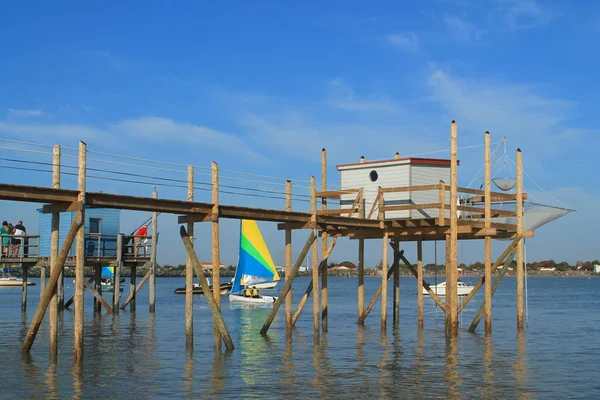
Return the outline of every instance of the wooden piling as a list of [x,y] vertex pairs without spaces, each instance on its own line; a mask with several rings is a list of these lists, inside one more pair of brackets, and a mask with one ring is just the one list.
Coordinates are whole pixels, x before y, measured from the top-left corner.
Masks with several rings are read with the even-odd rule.
[[[328,289],[327,285],[328,275],[328,269],[326,264],[321,271],[321,287],[322,317],[321,316],[322,331],[327,333],[328,327]],[[327,178],[326,149],[322,148],[321,171],[321,191],[327,191]],[[321,236],[321,252],[323,260],[325,260],[325,255],[328,245],[328,234],[324,229]],[[327,198],[323,197],[321,206],[322,210],[327,210]]]
[[[290,279],[292,270],[292,230],[288,227],[286,227],[285,234],[285,283]],[[285,300],[286,331],[291,335],[292,319],[292,296],[293,288],[290,288]],[[286,199],[285,210],[290,213],[292,209],[292,184],[290,180],[286,180]]]
[[[149,312],[154,314],[156,307],[156,278],[157,256],[157,243],[158,239],[157,212],[152,212],[152,227],[151,248],[150,261],[152,274],[149,279]],[[152,198],[158,198],[158,194],[155,189],[152,194]]]
[[116,263],[114,267],[114,276],[113,299],[113,309],[115,313],[118,313],[119,309],[120,295],[121,297],[120,288],[120,282],[121,270],[123,263],[123,234],[118,234],[117,238]]
[[125,309],[126,305],[130,303],[130,312],[136,312],[136,298],[137,292],[136,288],[137,284],[137,265],[132,265],[130,269],[130,285],[128,301],[124,302],[121,307],[121,309]]
[[[186,275],[185,314],[185,323],[186,345],[189,349],[193,344],[193,276],[194,272],[190,255],[189,253],[186,258],[186,270],[185,277]],[[188,191],[187,200],[191,202],[194,201],[194,169],[193,165],[188,165]],[[187,235],[189,235],[191,245],[193,249],[194,229],[194,222],[187,222]],[[209,291],[205,291],[204,293],[209,293]]]
[[[152,270],[148,270],[140,282],[131,287],[128,297],[123,303],[120,307],[121,309],[125,309],[128,304],[132,303],[132,307],[130,307],[130,311],[135,311],[135,304],[134,304],[136,296],[139,291],[150,277],[152,274]],[[132,267],[132,275],[138,271],[134,271],[135,267]]]
[[[216,162],[212,162],[211,166],[212,176],[212,250],[212,268],[213,290],[213,296],[218,309],[220,310],[221,305],[220,294],[220,255],[219,250],[220,246],[219,237],[219,190],[218,165]],[[221,339],[215,317],[217,316],[213,315],[214,323],[214,346],[220,348],[221,344]]]
[[394,327],[398,327],[399,325],[400,291],[399,257],[400,249],[400,242],[397,240],[393,240],[394,262],[392,266],[394,272],[393,273],[394,288],[393,297],[393,303],[394,307],[393,312],[393,323]]
[[[313,289],[313,283],[312,278],[303,296],[300,301],[296,311],[293,316],[292,321],[292,326],[296,324],[296,322],[304,307],[307,300],[311,293]],[[323,269],[327,268],[328,259],[337,241],[337,237],[334,237],[328,248],[325,251],[319,266],[319,270],[322,274]]]
[[[101,282],[101,266],[94,266],[94,282],[95,280],[94,289],[101,295],[102,291]],[[102,304],[99,299],[96,296],[94,299],[94,312],[100,312],[102,308]],[[84,281],[84,286],[85,284],[85,279]]]
[[[523,241],[521,238],[517,245],[517,266],[516,264],[517,276],[517,328],[519,331],[524,329],[524,313],[523,280],[524,276],[523,253]],[[517,194],[516,198],[517,226],[517,235],[522,235],[523,231],[523,183],[522,160],[522,153],[520,149],[517,149],[516,158],[516,180]]]
[[[301,265],[310,250],[312,245],[316,242],[315,230],[312,230],[299,256],[298,257],[290,275],[290,279],[285,281],[285,283],[274,304],[272,309],[267,317],[260,331],[261,335],[266,335],[269,328],[276,315],[281,304],[291,288],[294,280]],[[318,336],[318,328],[316,333]],[[317,315],[317,322],[318,320],[318,313]]]
[[[446,312],[446,306],[437,295],[424,280],[421,280],[422,285],[431,297],[442,310],[442,311]],[[404,251],[401,250],[399,255],[401,260],[403,261],[405,265],[413,274],[418,280],[418,273],[404,255]]]
[[[485,235],[485,250],[484,254],[485,260],[485,293],[484,297],[485,307],[485,333],[489,335],[492,331],[492,270],[491,272],[492,264],[491,259],[492,255],[491,242],[491,235]],[[484,166],[485,170],[484,174],[485,198],[485,227],[488,232],[491,227],[491,177],[490,142],[490,133],[486,131],[485,135]]]
[[[204,275],[200,273],[200,284],[207,295],[205,297],[208,302],[212,312],[215,317],[214,320],[215,324],[219,330],[219,334],[222,338],[225,344],[226,350],[233,350],[234,348],[233,342],[222,318],[220,310],[213,296],[208,295],[211,292],[209,284]],[[195,251],[194,251],[190,237],[183,226],[180,227],[180,233],[191,265],[201,270]]]
[[[364,310],[364,251],[365,239],[360,238],[358,242],[358,305],[358,316],[360,317]],[[365,218],[365,209],[364,198],[361,194],[361,201],[359,207],[359,218]],[[361,193],[363,192],[363,188],[361,188]]]
[[359,316],[357,323],[359,325],[363,325],[366,318],[374,307],[377,300],[382,293],[383,288],[387,285],[387,281],[392,277],[393,273],[393,269],[389,269],[386,275],[386,279],[385,283],[380,284],[376,290],[371,300],[368,305],[363,312]]
[[51,272],[51,274],[46,286],[46,290],[41,299],[26,336],[22,349],[22,352],[29,353],[30,351],[49,304],[51,299],[55,292],[64,264],[70,250],[72,244],[82,225],[81,215],[77,213],[76,217],[73,221],[64,241],[63,246],[56,260],[55,267]]
[[382,290],[381,293],[381,329],[384,330],[386,329],[387,321],[387,284],[388,276],[387,278],[388,270],[388,248],[389,234],[387,230],[384,233],[383,240],[382,263],[381,261],[382,266],[381,277],[382,281],[381,286]]
[[[58,318],[59,298],[58,293],[62,292],[62,269],[61,267],[56,288],[50,293],[49,312],[49,353],[51,362],[56,362],[58,354]],[[50,271],[49,275],[52,276],[54,270],[57,269],[57,264],[59,252],[59,235],[60,213],[54,211],[51,215],[50,259]],[[52,185],[53,189],[60,189],[60,171],[61,149],[60,145],[53,146],[53,164]],[[63,304],[59,305],[62,309]]]
[[39,267],[40,271],[40,296],[42,295],[45,290],[47,270],[45,266],[41,266]]
[[457,166],[458,162],[457,157],[458,140],[457,135],[457,125],[455,121],[452,121],[451,126],[451,179],[450,210],[451,215],[450,220],[450,258],[449,256],[450,273],[446,280],[446,296],[449,301],[449,306],[447,310],[449,317],[445,318],[447,322],[446,331],[449,336],[457,336],[458,332],[458,307],[457,284],[457,263],[458,259],[457,250],[457,233],[458,229],[457,203],[458,199],[457,194],[457,184],[458,180]]
[[22,301],[21,308],[22,312],[25,312],[27,307],[27,302],[28,280],[28,266],[24,265],[22,265],[23,276],[22,295]]
[[75,305],[74,316],[74,357],[76,364],[82,362],[83,358],[84,342],[84,285],[85,273],[84,269],[85,265],[85,232],[86,176],[87,169],[86,164],[87,147],[85,143],[80,141],[79,146],[78,196],[79,208],[78,212],[79,218],[82,222],[77,234],[76,243],[75,293],[74,300]]
[[417,298],[418,320],[418,327],[423,329],[424,325],[423,297],[423,261],[422,244],[422,240],[418,240],[417,243]]
[[[58,341],[52,339],[58,332],[58,324],[56,323],[58,316],[57,312],[63,309],[64,305],[64,277],[61,269],[61,274],[57,286],[55,295],[52,297],[50,305],[51,309],[49,314],[50,326],[50,348],[51,354],[54,354],[53,343]],[[58,256],[59,246],[59,235],[60,213],[54,211],[51,215],[51,235],[50,258],[50,276],[52,272],[53,258],[55,262]],[[61,146],[56,144],[53,148],[52,189],[60,189],[61,173]]]
[[[319,293],[318,294],[319,286],[319,281],[318,283],[319,275],[318,250],[317,241],[315,240],[312,244],[312,267],[313,289],[313,331],[315,338],[319,336]],[[311,210],[311,217],[313,233],[316,238],[318,228],[316,224],[317,220],[316,196],[315,177],[311,175],[310,180]]]

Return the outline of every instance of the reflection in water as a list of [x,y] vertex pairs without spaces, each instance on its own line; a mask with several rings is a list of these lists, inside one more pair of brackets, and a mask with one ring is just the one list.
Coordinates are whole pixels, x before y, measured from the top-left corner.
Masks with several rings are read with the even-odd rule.
[[445,376],[448,386],[447,398],[460,398],[460,392],[459,388],[462,383],[462,379],[457,369],[459,363],[458,356],[459,352],[458,339],[457,337],[449,337],[446,341],[446,369]]
[[418,328],[417,337],[417,345],[415,349],[415,378],[413,382],[416,386],[417,392],[425,392],[426,390],[424,383],[427,379],[426,373],[427,371],[427,365],[424,360],[425,356],[424,345],[424,337],[423,328]]
[[83,381],[82,383],[83,368],[82,363],[74,360],[72,368],[71,374],[73,381],[73,394],[72,399],[81,399],[83,391]]
[[284,386],[289,390],[284,397],[287,398],[294,398],[295,391],[294,388],[296,381],[296,374],[294,370],[293,357],[293,340],[292,335],[286,333],[285,344],[285,351],[283,360],[284,362],[284,367],[283,372],[284,376],[283,381]]
[[364,325],[358,325],[357,330],[357,347],[356,345],[357,351],[357,374],[359,375],[365,369],[366,363],[365,353],[364,349],[365,343],[365,329]]
[[486,386],[483,390],[484,397],[489,398],[497,398],[496,388],[494,382],[494,371],[492,367],[493,365],[493,344],[491,335],[485,335],[484,340],[485,344],[484,355],[484,381]]
[[[25,371],[29,385],[34,388],[36,392],[39,392],[41,384],[40,383],[40,372],[34,361],[32,356],[28,354],[22,354],[22,359]],[[34,397],[40,396],[39,395]]]
[[526,359],[525,348],[526,340],[524,331],[519,331],[517,338],[517,349],[518,355],[514,365],[515,380],[516,380],[519,390],[520,394],[520,398],[529,398],[530,394],[527,386],[529,378],[528,375],[528,370],[526,366]]
[[223,366],[223,360],[224,354],[220,345],[219,347],[214,347],[215,355],[214,353],[212,368],[213,366],[213,373],[210,380],[210,388],[212,394],[216,395],[225,389],[225,376]]
[[183,382],[183,390],[187,398],[193,398],[194,377],[195,365],[195,361],[193,352],[193,348],[190,346],[186,346],[186,361],[184,369]]
[[379,371],[378,372],[378,376],[380,392],[380,398],[389,398],[391,394],[388,391],[392,382],[390,370],[391,366],[389,362],[389,354],[390,350],[388,345],[388,341],[387,334],[386,330],[381,330],[381,342],[382,354],[380,362],[377,366]]
[[45,382],[48,388],[48,396],[46,397],[53,398],[59,398],[57,389],[58,383],[57,366],[55,362],[51,362],[48,367],[46,374],[46,380]]

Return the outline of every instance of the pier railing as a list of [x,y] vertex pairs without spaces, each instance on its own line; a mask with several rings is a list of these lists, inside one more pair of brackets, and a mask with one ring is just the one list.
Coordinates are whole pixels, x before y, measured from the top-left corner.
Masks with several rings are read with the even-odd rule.
[[26,262],[32,259],[37,259],[39,256],[39,245],[40,235],[2,235],[0,238],[0,243],[4,243],[2,239],[8,238],[8,245],[2,245],[2,250],[0,253],[0,262]]

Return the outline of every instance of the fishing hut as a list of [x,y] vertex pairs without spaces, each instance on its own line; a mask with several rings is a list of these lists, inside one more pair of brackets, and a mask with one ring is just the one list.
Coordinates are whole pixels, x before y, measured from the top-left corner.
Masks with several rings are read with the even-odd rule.
[[[418,326],[423,327],[423,290],[427,291],[445,314],[446,335],[453,336],[458,333],[458,314],[483,285],[485,292],[483,310],[486,333],[491,333],[493,285],[492,276],[510,254],[516,254],[517,297],[517,329],[523,329],[523,239],[534,236],[534,229],[557,217],[549,217],[531,224],[524,220],[524,209],[528,196],[523,190],[522,151],[516,150],[516,173],[514,178],[505,177],[504,185],[515,189],[512,194],[502,188],[502,179],[498,179],[500,191],[492,191],[490,133],[484,135],[484,184],[480,190],[458,186],[458,126],[453,120],[450,126],[450,159],[432,159],[396,156],[391,160],[367,161],[362,157],[359,163],[339,165],[341,188],[330,188],[327,184],[327,153],[323,148],[319,188],[313,175],[309,179],[308,210],[292,210],[293,199],[300,195],[292,193],[292,181],[285,180],[285,204],[280,208],[260,208],[226,204],[220,198],[230,190],[220,189],[220,170],[216,162],[200,174],[192,164],[175,172],[186,175],[185,179],[164,178],[170,182],[182,182],[178,186],[188,190],[184,199],[159,199],[155,190],[152,197],[147,197],[91,191],[87,189],[88,171],[87,163],[102,153],[89,151],[83,141],[75,150],[76,188],[64,189],[60,183],[61,147],[53,146],[52,187],[0,183],[0,199],[44,204],[42,213],[51,215],[49,278],[22,348],[25,353],[30,351],[46,311],[50,314],[50,357],[56,357],[57,339],[57,289],[65,263],[72,256],[75,273],[74,349],[76,362],[83,360],[83,294],[85,288],[96,297],[100,294],[85,278],[84,267],[95,257],[100,264],[107,264],[96,252],[103,244],[94,246],[91,255],[85,253],[92,238],[89,228],[94,210],[132,210],[153,212],[150,260],[130,259],[122,250],[126,235],[117,235],[115,267],[131,266],[133,278],[138,265],[151,265],[150,270],[139,285],[131,284],[132,297],[148,278],[152,300],[157,238],[157,214],[161,213],[178,214],[181,238],[186,249],[185,333],[187,346],[192,349],[194,341],[192,288],[195,273],[205,293],[211,292],[193,246],[194,227],[198,222],[211,224],[212,281],[220,282],[220,219],[248,219],[278,223],[278,229],[285,232],[285,282],[261,330],[265,335],[284,302],[286,330],[288,334],[312,294],[313,334],[328,330],[328,284],[327,261],[337,241],[346,237],[358,242],[357,323],[362,324],[380,299],[382,330],[387,326],[388,282],[393,276],[393,322],[399,323],[399,269],[401,261],[415,276],[418,300]],[[468,297],[459,304],[457,293],[457,252],[458,240],[478,240],[484,241],[485,274]],[[437,296],[423,279],[423,241],[442,240],[446,242],[446,295],[443,299]],[[366,240],[380,240],[382,255],[381,284],[366,307],[364,295],[364,245]],[[219,285],[214,285],[211,296],[206,296],[214,318],[214,347],[220,349],[222,343],[231,351],[234,346],[220,312],[221,301]],[[299,269],[312,248],[312,279],[295,310],[292,303],[291,290]],[[292,259],[292,230],[306,230],[310,233],[296,260]],[[508,244],[499,258],[493,262],[491,250],[492,239],[505,239]],[[414,263],[406,258],[400,244],[406,249],[409,241],[417,244],[417,258]],[[161,162],[162,166],[143,167],[155,169],[147,178],[183,165]],[[208,201],[201,202],[194,196],[200,184],[210,187]],[[71,213],[71,223],[61,242],[61,213]],[[121,156],[129,161],[120,163],[130,169],[135,158]],[[198,182],[197,177],[210,176],[210,182]],[[392,265],[388,264],[389,249],[394,255]],[[76,254],[70,256],[73,242]]]

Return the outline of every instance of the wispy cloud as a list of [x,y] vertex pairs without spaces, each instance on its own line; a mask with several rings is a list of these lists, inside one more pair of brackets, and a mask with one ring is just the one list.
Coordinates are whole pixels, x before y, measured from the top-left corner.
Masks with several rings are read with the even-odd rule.
[[124,69],[128,67],[128,64],[122,60],[123,59],[106,50],[88,50],[85,52],[91,55],[91,56],[103,61],[108,64],[107,65],[113,69],[118,70]]
[[556,17],[556,14],[549,9],[543,6],[535,0],[521,0],[517,1],[511,1],[506,3],[506,21],[511,30],[518,30],[538,27],[546,25]]
[[43,116],[47,114],[47,113],[42,110],[38,109],[19,109],[9,108],[7,114],[7,118],[34,118]]
[[446,26],[456,40],[464,44],[472,44],[478,41],[486,32],[484,29],[479,29],[477,26],[465,19],[456,15],[444,14],[443,19]]
[[229,153],[240,155],[250,158],[256,161],[267,162],[267,158],[251,149],[248,142],[241,137],[233,134],[224,132],[212,128],[185,122],[179,122],[172,119],[160,117],[143,117],[139,118],[129,119],[122,120],[115,124],[111,125],[110,129],[114,132],[141,140],[159,143],[174,143],[185,146],[193,145],[219,151],[225,151]]
[[405,33],[401,33],[389,35],[385,38],[388,43],[393,46],[403,51],[410,53],[417,53],[421,51],[419,40],[416,33],[412,32],[407,32]]
[[397,103],[393,101],[386,95],[379,93],[373,93],[367,96],[362,96],[357,94],[351,85],[347,84],[342,78],[336,78],[326,83],[327,93],[327,98],[323,103],[330,107],[346,111],[355,112],[386,112],[386,113],[402,111],[402,107]]

